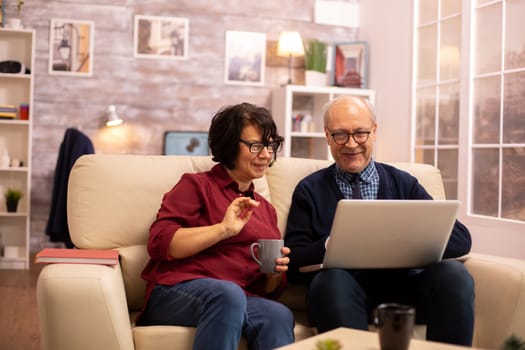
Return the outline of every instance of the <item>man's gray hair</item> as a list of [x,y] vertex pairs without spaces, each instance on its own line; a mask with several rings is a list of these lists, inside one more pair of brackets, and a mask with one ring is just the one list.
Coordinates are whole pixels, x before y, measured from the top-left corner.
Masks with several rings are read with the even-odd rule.
[[370,112],[371,119],[375,124],[376,120],[376,113],[374,107],[368,98],[359,96],[347,95],[341,95],[329,101],[324,105],[323,110],[323,117],[324,127],[327,127],[328,115],[330,110],[332,106],[341,101],[347,99],[356,99],[360,101],[367,107]]

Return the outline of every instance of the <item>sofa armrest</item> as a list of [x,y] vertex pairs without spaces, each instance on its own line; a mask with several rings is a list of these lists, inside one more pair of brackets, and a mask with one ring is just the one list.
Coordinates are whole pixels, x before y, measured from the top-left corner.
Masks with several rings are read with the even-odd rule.
[[465,265],[475,280],[475,328],[473,346],[485,348],[499,348],[511,333],[525,338],[525,260],[521,260],[474,253],[465,260]]
[[118,349],[123,350],[134,349],[132,334],[122,275],[119,265],[113,266],[78,264],[52,264],[44,267],[39,276],[37,284],[37,302],[43,349],[48,350]]

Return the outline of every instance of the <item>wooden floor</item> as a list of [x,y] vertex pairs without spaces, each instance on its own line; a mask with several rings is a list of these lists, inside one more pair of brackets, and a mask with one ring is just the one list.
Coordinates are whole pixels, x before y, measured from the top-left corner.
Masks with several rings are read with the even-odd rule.
[[40,333],[38,322],[37,306],[36,301],[36,282],[40,271],[43,265],[31,265],[30,270],[0,270],[0,350],[41,350]]

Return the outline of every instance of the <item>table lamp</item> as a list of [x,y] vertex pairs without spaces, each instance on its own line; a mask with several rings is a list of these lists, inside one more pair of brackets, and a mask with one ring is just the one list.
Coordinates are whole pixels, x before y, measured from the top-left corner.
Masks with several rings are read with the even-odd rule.
[[288,84],[292,84],[292,56],[303,56],[305,53],[303,43],[299,32],[295,31],[283,31],[280,35],[278,43],[277,55],[281,57],[289,57],[289,75]]

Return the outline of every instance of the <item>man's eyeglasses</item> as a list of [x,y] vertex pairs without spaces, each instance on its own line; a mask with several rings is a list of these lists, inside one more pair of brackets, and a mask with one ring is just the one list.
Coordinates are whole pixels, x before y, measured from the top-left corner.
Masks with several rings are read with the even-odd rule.
[[256,154],[260,153],[266,146],[268,152],[271,153],[276,153],[280,147],[281,143],[280,142],[272,141],[265,144],[266,143],[258,142],[250,142],[240,139],[240,142],[243,143],[249,147],[249,151],[252,153]]
[[352,137],[355,142],[355,143],[360,144],[367,142],[372,131],[357,131],[352,133],[342,132],[335,132],[330,134],[336,144],[341,145],[345,145],[349,140],[350,136]]

